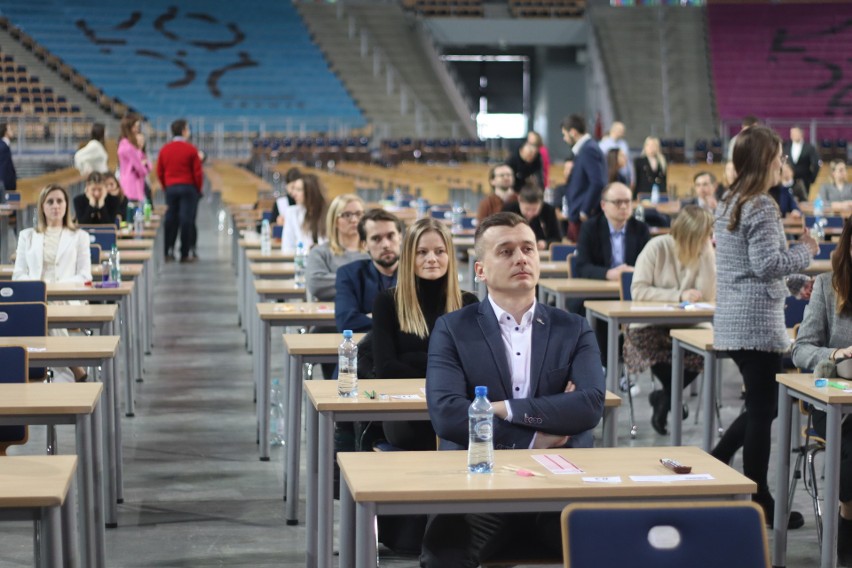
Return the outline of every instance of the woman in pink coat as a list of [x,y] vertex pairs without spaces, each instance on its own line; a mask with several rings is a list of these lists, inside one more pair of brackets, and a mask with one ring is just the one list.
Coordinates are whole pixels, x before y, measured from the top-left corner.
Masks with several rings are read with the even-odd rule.
[[128,115],[121,121],[121,138],[118,146],[119,180],[124,193],[130,202],[142,203],[145,198],[145,179],[151,168],[145,155],[137,145],[137,134],[140,130],[141,120],[137,115]]

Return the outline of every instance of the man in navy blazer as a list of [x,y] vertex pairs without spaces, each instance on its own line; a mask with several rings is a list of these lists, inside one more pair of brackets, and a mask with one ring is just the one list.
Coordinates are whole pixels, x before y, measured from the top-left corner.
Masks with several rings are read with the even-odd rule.
[[[536,302],[535,290],[539,277],[539,259],[535,235],[522,216],[504,211],[482,221],[475,234],[476,276],[487,286],[488,298],[439,318],[431,334],[426,377],[426,393],[430,417],[440,440],[440,449],[466,449],[468,442],[468,411],[476,386],[486,386],[494,409],[493,447],[500,449],[592,447],[592,431],[602,417],[605,390],[599,350],[593,333],[584,318]],[[424,538],[421,566],[433,567],[476,566],[507,542],[528,544],[560,553],[559,513],[534,515],[440,515],[430,518]]]
[[370,258],[349,263],[339,268],[336,275],[335,318],[338,331],[349,330],[356,332],[364,332],[372,329],[372,320],[369,316],[372,312],[375,299],[379,292],[396,286],[397,273],[402,235],[404,226],[398,217],[381,209],[372,209],[363,215],[358,225],[359,237]]
[[585,119],[581,116],[574,114],[565,119],[562,124],[563,140],[571,146],[574,157],[573,168],[567,183],[566,194],[568,209],[568,227],[566,235],[570,241],[577,241],[581,224],[597,213],[602,191],[606,183],[607,173],[606,160],[598,144],[586,131]]
[[16,191],[16,183],[17,177],[15,168],[12,160],[11,147],[11,142],[14,132],[11,125],[7,123],[0,123],[0,182],[2,182],[6,191]]

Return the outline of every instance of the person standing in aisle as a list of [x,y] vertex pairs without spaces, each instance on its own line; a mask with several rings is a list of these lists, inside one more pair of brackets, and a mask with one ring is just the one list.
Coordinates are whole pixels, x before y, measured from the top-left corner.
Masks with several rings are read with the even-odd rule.
[[194,228],[197,205],[203,186],[203,171],[198,151],[189,141],[191,133],[187,120],[179,119],[172,123],[171,128],[173,139],[161,148],[157,162],[157,176],[166,193],[167,208],[165,223],[165,248],[166,262],[174,260],[174,249],[179,229],[181,239],[180,262],[196,262],[197,257],[194,253]]

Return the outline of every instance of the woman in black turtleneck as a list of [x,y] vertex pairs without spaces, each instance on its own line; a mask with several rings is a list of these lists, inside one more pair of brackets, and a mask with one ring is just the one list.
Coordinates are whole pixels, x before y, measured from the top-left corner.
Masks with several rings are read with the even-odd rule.
[[[373,311],[373,356],[376,378],[423,378],[426,374],[429,335],[438,317],[477,301],[476,295],[459,290],[452,238],[447,228],[435,219],[424,219],[415,223],[406,233],[400,257],[397,286],[379,294],[376,298]],[[389,443],[399,448],[409,450],[435,450],[435,435],[430,422],[396,422],[384,422],[385,436]]]

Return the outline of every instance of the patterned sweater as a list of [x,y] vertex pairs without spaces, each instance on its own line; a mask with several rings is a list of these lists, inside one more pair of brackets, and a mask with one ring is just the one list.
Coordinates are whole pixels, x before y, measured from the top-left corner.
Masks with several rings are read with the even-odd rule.
[[789,347],[789,339],[785,331],[784,302],[789,293],[784,277],[805,269],[813,258],[805,244],[797,244],[789,249],[784,233],[777,205],[769,195],[762,194],[747,202],[742,209],[739,227],[732,233],[727,228],[734,205],[720,202],[716,211],[715,233],[717,246],[716,255],[717,277],[717,306],[714,318],[714,347],[719,350],[753,350],[783,352]]

